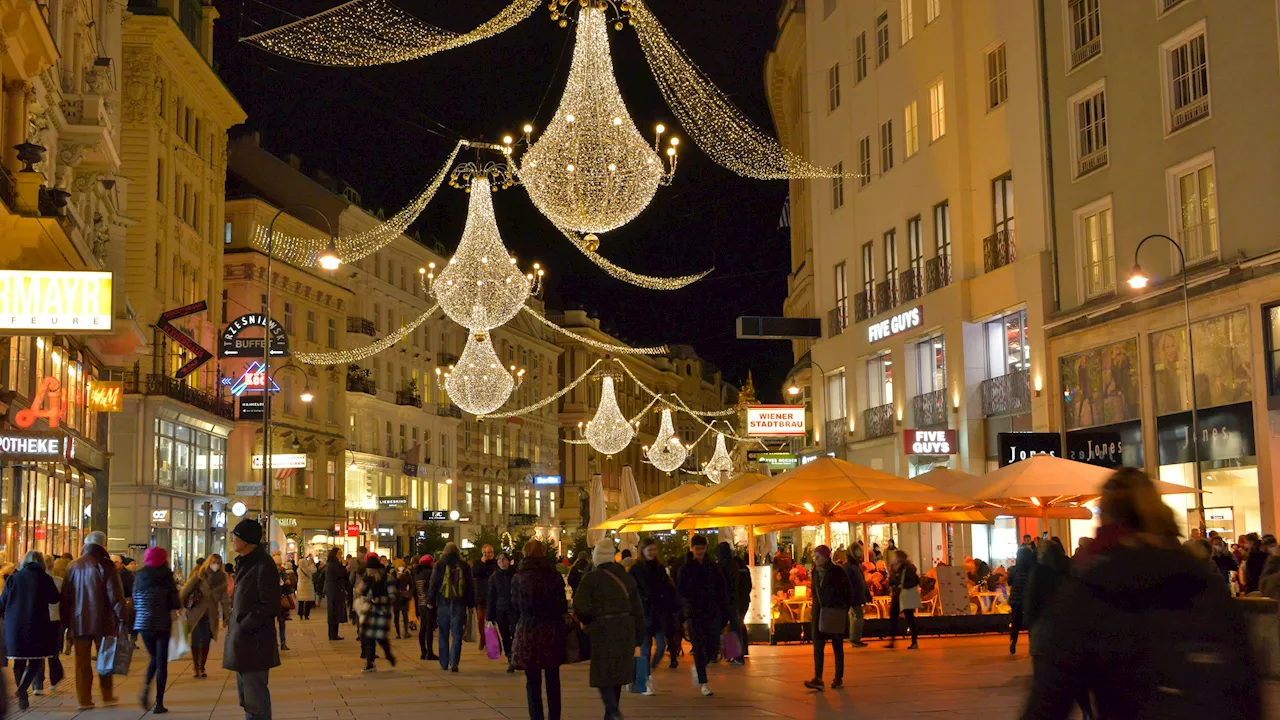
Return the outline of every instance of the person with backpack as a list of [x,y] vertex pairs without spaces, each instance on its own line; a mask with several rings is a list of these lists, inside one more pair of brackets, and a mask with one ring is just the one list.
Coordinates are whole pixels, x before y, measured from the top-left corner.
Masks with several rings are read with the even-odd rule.
[[620,702],[622,686],[635,679],[635,652],[643,638],[644,614],[638,589],[634,580],[614,558],[615,548],[613,539],[603,538],[593,549],[593,569],[585,573],[573,598],[573,607],[578,619],[582,622],[590,641],[590,686],[597,689],[603,701],[605,720],[621,720]]
[[[718,560],[716,567],[724,581],[729,602],[728,628],[739,638],[739,643],[745,656],[747,641],[744,618],[749,607],[752,582],[749,570],[743,562],[735,556],[731,545],[727,542],[721,542],[717,547]],[[726,658],[731,665],[741,665],[745,662],[742,657]]]
[[439,660],[434,650],[433,637],[436,626],[436,614],[431,602],[429,594],[434,567],[434,559],[429,553],[419,559],[413,575],[414,597],[419,624],[418,637],[421,652],[420,659],[425,660]]
[[428,594],[429,606],[437,614],[437,627],[439,631],[438,657],[441,668],[457,673],[463,640],[463,632],[469,609],[475,607],[475,589],[470,567],[463,561],[457,544],[451,541],[445,547],[440,561],[435,565]]
[[1257,664],[1252,660],[1245,621],[1213,567],[1182,549],[1174,516],[1144,472],[1133,468],[1120,468],[1103,485],[1100,502],[1101,525],[1088,549],[1076,556],[1072,576],[1065,581],[1056,601],[1036,623],[1045,651],[1033,657],[1033,683],[1022,717],[1026,720],[1066,720],[1076,699],[1091,693],[1099,717],[1132,720],[1189,720],[1212,717],[1216,720],[1254,720],[1264,717]]

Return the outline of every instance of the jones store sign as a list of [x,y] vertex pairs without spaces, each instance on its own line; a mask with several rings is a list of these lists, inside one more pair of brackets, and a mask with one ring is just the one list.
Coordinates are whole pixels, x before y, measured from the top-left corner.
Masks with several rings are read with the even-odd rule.
[[917,306],[886,319],[868,325],[868,342],[875,343],[893,336],[918,328],[922,325],[923,319],[922,307]]
[[950,455],[957,454],[957,435],[955,430],[924,430],[906,429],[904,433],[904,443],[906,455]]
[[805,436],[805,405],[757,405],[747,407],[747,436]]
[[65,272],[0,270],[0,330],[20,333],[50,331],[65,333],[106,331],[112,329],[112,274],[108,272]]

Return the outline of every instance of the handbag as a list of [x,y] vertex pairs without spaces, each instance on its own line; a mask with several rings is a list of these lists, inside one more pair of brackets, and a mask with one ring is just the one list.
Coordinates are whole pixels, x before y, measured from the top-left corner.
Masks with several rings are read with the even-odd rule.
[[185,618],[179,618],[177,621],[177,632],[173,632],[170,637],[168,651],[168,657],[170,661],[182,658],[190,654],[191,648],[187,639]]
[[900,591],[899,600],[899,610],[915,610],[920,608],[922,604],[920,590],[918,586],[917,587],[905,588]]
[[187,600],[184,604],[184,609],[192,609],[203,601],[203,594],[201,590],[197,588],[188,596]]
[[590,661],[590,642],[589,637],[572,615],[567,615],[566,619],[564,655],[564,664],[571,664]]
[[295,596],[291,593],[286,593],[281,595],[281,609],[286,610],[292,610],[296,609],[296,601]]
[[740,636],[732,628],[726,628],[722,634],[721,640],[724,657],[728,660],[740,660],[744,655]]
[[120,638],[115,636],[102,638],[100,645],[96,670],[99,675],[124,675],[128,674],[134,647],[127,637],[127,632],[122,631],[126,636],[123,643]]
[[486,654],[490,660],[498,660],[502,655],[502,645],[498,625],[494,622],[487,622],[485,628]]
[[843,635],[847,633],[848,609],[829,607],[822,607],[819,613],[817,626],[818,632],[828,635]]

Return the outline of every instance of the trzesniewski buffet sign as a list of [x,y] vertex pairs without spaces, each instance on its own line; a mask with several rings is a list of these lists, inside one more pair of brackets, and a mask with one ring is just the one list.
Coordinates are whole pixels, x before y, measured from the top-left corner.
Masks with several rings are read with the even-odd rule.
[[66,333],[108,331],[112,326],[112,274],[108,272],[60,272],[13,270],[0,270],[0,330],[21,333],[47,331]]
[[747,436],[767,437],[772,436],[802,436],[806,434],[805,419],[805,405],[756,405],[747,407]]
[[874,343],[920,327],[923,321],[922,307],[915,307],[869,325],[867,330],[869,342]]

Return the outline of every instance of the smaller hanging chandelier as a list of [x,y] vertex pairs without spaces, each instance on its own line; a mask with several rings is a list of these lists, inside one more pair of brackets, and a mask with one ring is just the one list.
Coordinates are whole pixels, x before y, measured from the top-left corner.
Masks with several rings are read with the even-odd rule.
[[[469,335],[463,351],[456,365],[450,367],[448,372],[444,373],[444,386],[451,400],[464,411],[477,416],[487,415],[499,409],[510,397],[514,389],[522,382],[525,371],[504,368],[495,350],[489,332],[479,331]],[[441,375],[441,370],[437,368],[436,373]]]
[[653,444],[647,449],[647,456],[650,462],[658,469],[669,474],[683,465],[688,453],[686,448],[674,431],[670,408],[663,408],[658,435]]
[[724,433],[717,433],[716,447],[711,459],[704,465],[704,471],[709,479],[717,483],[722,481],[722,473],[727,473],[733,471],[733,463],[726,449],[726,439]]
[[608,456],[614,455],[624,450],[634,437],[636,431],[621,412],[616,399],[613,375],[606,374],[602,378],[600,403],[593,419],[586,424],[584,433],[589,445],[596,450]]

